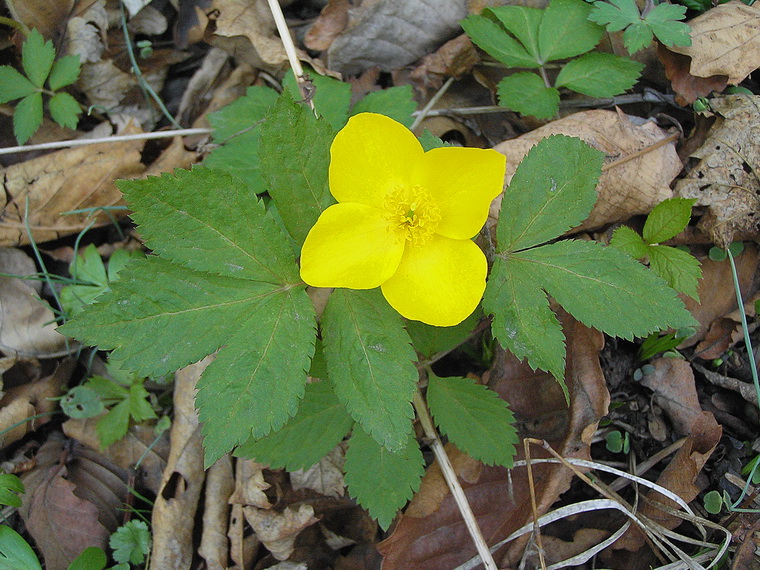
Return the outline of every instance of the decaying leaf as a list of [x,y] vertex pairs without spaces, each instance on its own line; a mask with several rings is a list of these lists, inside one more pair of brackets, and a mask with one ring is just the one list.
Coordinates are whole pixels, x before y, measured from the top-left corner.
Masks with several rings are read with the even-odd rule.
[[[625,220],[635,215],[648,213],[657,204],[673,195],[669,185],[683,167],[675,150],[675,142],[655,146],[669,135],[651,121],[645,122],[622,113],[604,110],[592,110],[576,113],[543,126],[517,138],[503,142],[493,148],[508,157],[506,180],[510,181],[519,163],[529,150],[542,139],[554,134],[560,134],[580,138],[593,147],[605,153],[605,170],[602,174],[597,189],[599,197],[589,217],[576,230],[596,228],[614,222]],[[491,221],[495,222],[501,202],[499,197],[491,205]],[[627,157],[638,154],[635,158],[622,162]]]
[[289,506],[281,513],[272,510],[260,509],[253,507],[242,507],[246,519],[256,534],[258,538],[277,560],[286,560],[293,551],[295,541],[299,533],[305,528],[319,521],[314,515],[313,506],[301,504],[297,510]]
[[654,370],[650,373],[643,376],[641,384],[651,389],[654,393],[654,402],[662,408],[668,416],[676,434],[680,436],[689,435],[692,426],[702,411],[696,389],[694,374],[690,362],[677,358],[664,358],[655,359],[652,363]]
[[711,107],[718,117],[703,145],[690,155],[700,161],[685,177],[677,182],[675,192],[678,197],[697,199],[696,206],[707,206],[707,213],[701,218],[698,227],[709,234],[716,245],[725,249],[730,245],[736,233],[742,234],[744,239],[757,238],[760,229],[758,215],[760,207],[760,140],[757,136],[757,126],[760,122],[760,96],[731,95],[711,100]]
[[291,483],[294,490],[311,489],[326,496],[341,497],[345,495],[345,484],[343,474],[343,466],[345,462],[345,454],[348,442],[342,442],[331,451],[317,463],[308,469],[295,471],[290,474]]
[[206,476],[206,483],[204,497],[203,529],[200,546],[198,550],[200,556],[204,559],[209,570],[223,570],[228,567],[228,555],[230,547],[227,531],[230,509],[229,500],[234,488],[232,461],[229,455],[225,455],[208,469]]
[[671,83],[672,88],[677,95],[676,100],[680,105],[685,106],[691,104],[701,97],[706,97],[713,92],[722,92],[727,85],[728,79],[727,75],[715,75],[708,77],[699,77],[690,73],[691,59],[687,56],[671,51],[663,45],[658,43],[657,50],[658,55],[665,69],[666,76]]
[[272,506],[264,492],[272,486],[264,480],[264,470],[267,465],[250,460],[245,460],[239,459],[236,464],[235,483],[235,489],[229,500],[231,504],[238,504],[246,506],[253,506],[264,509],[270,509]]
[[480,56],[467,35],[463,34],[444,44],[433,53],[425,56],[420,63],[410,74],[410,79],[421,88],[439,89],[448,77],[460,78],[471,71],[473,67],[480,61]]
[[28,29],[36,29],[46,38],[51,38],[62,22],[65,22],[75,4],[75,0],[62,0],[55,2],[48,0],[7,0],[6,4],[14,20],[23,23]]
[[317,19],[309,29],[304,38],[304,43],[310,50],[321,51],[328,49],[333,40],[344,30],[348,23],[349,19],[348,12],[351,6],[351,0],[328,0]]
[[718,75],[727,75],[729,84],[738,84],[760,66],[760,6],[755,5],[749,6],[738,0],[731,0],[730,2],[716,6],[690,21],[692,46],[672,46],[670,50],[692,57],[690,72],[694,76],[707,77]]
[[[741,310],[737,309],[713,321],[705,337],[695,348],[695,355],[706,360],[716,359],[722,356],[738,342],[744,340],[744,329],[741,316]],[[756,291],[751,295],[747,296],[743,304],[743,311],[748,321],[752,323],[756,316],[755,303],[760,300],[760,294]]]

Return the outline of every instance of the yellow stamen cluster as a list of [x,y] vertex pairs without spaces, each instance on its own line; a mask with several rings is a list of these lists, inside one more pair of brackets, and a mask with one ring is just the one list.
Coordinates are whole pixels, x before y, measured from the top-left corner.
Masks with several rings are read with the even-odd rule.
[[410,188],[395,188],[386,195],[384,201],[384,207],[388,214],[387,217],[390,223],[389,231],[396,232],[399,240],[407,240],[415,246],[420,246],[425,244],[433,234],[441,218],[439,208],[431,199],[427,191],[418,184]]

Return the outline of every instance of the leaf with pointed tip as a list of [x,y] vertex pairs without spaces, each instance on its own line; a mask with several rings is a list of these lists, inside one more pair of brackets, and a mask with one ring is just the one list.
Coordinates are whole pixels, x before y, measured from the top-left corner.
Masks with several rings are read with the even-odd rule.
[[26,77],[10,66],[4,65],[0,67],[0,104],[22,98],[34,93],[37,89]]
[[32,29],[22,46],[22,64],[25,74],[34,85],[41,88],[50,73],[55,57],[55,50],[51,40],[45,41],[42,35],[36,29]]
[[79,54],[65,56],[55,61],[52,67],[48,81],[51,90],[56,91],[66,86],[73,84],[78,78],[81,67]]
[[539,30],[539,36],[538,40],[542,63],[560,59],[566,59],[580,55],[594,48],[600,41],[604,33],[604,28],[588,19],[592,7],[586,2],[582,0],[551,0],[544,13]]
[[654,207],[648,216],[643,229],[642,236],[645,242],[649,244],[658,244],[674,237],[686,228],[690,220],[692,208],[697,199],[671,198],[661,202]]
[[20,146],[22,145],[34,135],[42,123],[43,109],[43,104],[42,95],[39,91],[22,98],[17,105],[13,117],[14,134]]
[[699,261],[688,252],[674,247],[659,245],[649,245],[649,258],[650,268],[667,282],[672,288],[689,296],[699,302],[698,285],[702,275]]
[[557,112],[560,98],[558,90],[553,87],[547,87],[539,76],[532,72],[518,72],[505,77],[498,83],[498,90],[499,104],[521,114],[533,116],[537,118],[550,118]]
[[473,43],[490,55],[508,67],[527,68],[537,68],[542,65],[536,61],[521,43],[511,36],[497,23],[486,17],[472,14],[459,23]]
[[612,97],[620,94],[634,86],[644,66],[642,63],[612,54],[593,52],[572,60],[565,65],[558,75],[555,83],[555,87],[564,87],[591,97]]
[[412,89],[410,85],[403,85],[369,93],[354,105],[351,111],[352,116],[362,112],[369,112],[382,114],[391,118],[410,128],[413,123],[414,119],[412,114],[415,110],[417,105],[413,97]]
[[82,111],[78,103],[74,97],[67,93],[58,93],[51,98],[49,102],[49,107],[51,116],[55,122],[62,126],[73,130],[77,128],[78,118]]
[[623,251],[635,259],[642,259],[648,255],[649,248],[640,235],[631,228],[626,226],[620,226],[614,230],[610,243],[611,246]]

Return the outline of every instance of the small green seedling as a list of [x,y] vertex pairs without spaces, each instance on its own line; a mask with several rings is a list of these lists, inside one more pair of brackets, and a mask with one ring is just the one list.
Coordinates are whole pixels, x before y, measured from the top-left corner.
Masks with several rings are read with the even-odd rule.
[[695,328],[687,327],[676,331],[664,334],[655,333],[647,337],[640,346],[638,352],[638,357],[639,361],[646,361],[661,353],[672,351],[686,339],[695,334]]
[[712,490],[704,495],[703,502],[705,510],[711,514],[718,514],[722,511],[724,504],[729,506],[731,502],[725,490],[722,495],[718,490]]
[[681,21],[685,18],[686,6],[664,2],[655,5],[648,3],[641,13],[634,0],[615,0],[593,2],[593,8],[588,17],[592,22],[605,26],[610,33],[624,30],[623,37],[624,44],[628,52],[632,54],[650,45],[655,36],[664,46],[691,46],[690,27]]
[[[616,55],[592,51],[602,38],[605,28],[589,20],[592,7],[582,0],[551,0],[547,8],[541,9],[519,6],[504,6],[488,8],[480,15],[470,15],[460,23],[475,44],[507,67],[538,70],[513,73],[501,80],[498,86],[499,104],[521,113],[539,118],[549,118],[557,114],[560,98],[560,87],[592,97],[611,97],[621,94],[635,84],[643,67],[641,63]],[[547,69],[566,59],[552,86],[549,80]]]
[[38,129],[42,123],[43,111],[43,94],[49,97],[48,108],[51,116],[59,125],[72,129],[76,128],[82,109],[74,97],[67,93],[57,91],[76,82],[80,71],[79,55],[65,56],[55,61],[55,49],[50,39],[46,42],[41,34],[36,30],[32,30],[22,45],[22,66],[24,74],[7,65],[0,66],[0,104],[20,99],[13,116],[14,134],[19,144],[23,145]]
[[128,568],[129,564],[138,565],[143,563],[150,551],[152,541],[150,532],[146,523],[139,520],[131,520],[116,530],[111,536],[109,541],[109,545],[113,551],[113,559]]
[[[708,256],[712,261],[722,261],[726,260],[728,256],[727,251],[719,247],[715,246],[709,249]],[[738,256],[744,251],[744,246],[743,242],[734,242],[729,245],[729,250],[734,257]]]
[[630,437],[628,431],[623,434],[619,430],[614,430],[605,435],[606,444],[606,448],[613,453],[621,453],[628,454],[630,450]]

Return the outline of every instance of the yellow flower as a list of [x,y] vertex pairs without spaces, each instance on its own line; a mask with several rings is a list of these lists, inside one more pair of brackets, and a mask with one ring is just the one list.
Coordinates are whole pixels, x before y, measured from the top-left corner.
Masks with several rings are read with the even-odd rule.
[[487,265],[484,254],[472,240],[486,221],[490,203],[502,190],[506,158],[496,151],[471,148],[446,147],[424,152],[418,140],[405,126],[381,114],[364,113],[353,116],[333,140],[329,172],[330,191],[338,203],[325,209],[307,236],[301,253],[301,277],[307,284],[318,287],[339,287],[355,289],[371,289],[379,286],[388,303],[404,317],[437,326],[455,326],[473,312],[484,293]]

